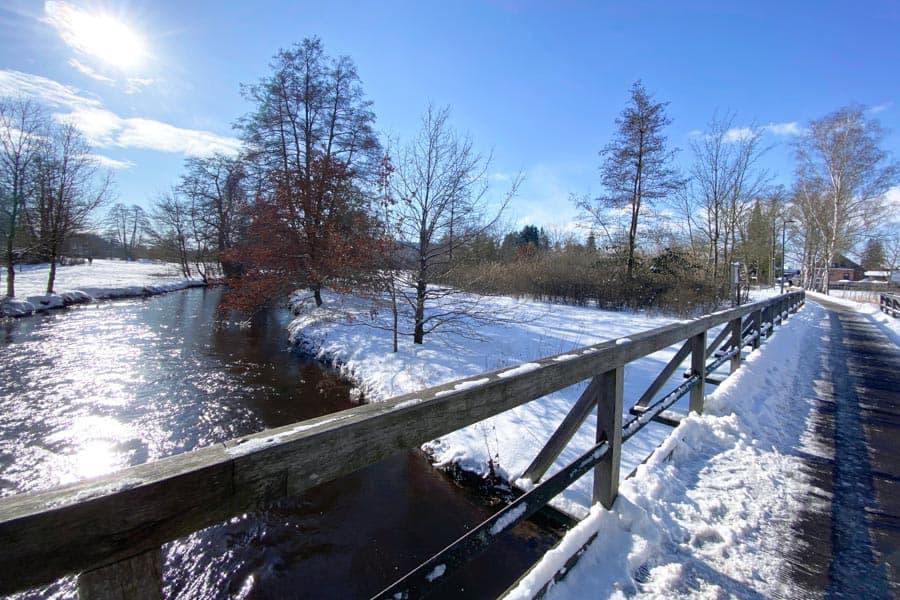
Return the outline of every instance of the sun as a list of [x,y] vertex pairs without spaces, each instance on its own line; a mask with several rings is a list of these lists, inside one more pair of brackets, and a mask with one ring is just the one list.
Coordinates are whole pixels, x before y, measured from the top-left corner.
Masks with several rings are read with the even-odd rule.
[[132,69],[139,66],[147,57],[147,50],[143,37],[119,18],[106,12],[89,12],[60,1],[46,1],[45,6],[47,21],[57,29],[64,42],[79,52],[95,57],[107,65],[123,69]]

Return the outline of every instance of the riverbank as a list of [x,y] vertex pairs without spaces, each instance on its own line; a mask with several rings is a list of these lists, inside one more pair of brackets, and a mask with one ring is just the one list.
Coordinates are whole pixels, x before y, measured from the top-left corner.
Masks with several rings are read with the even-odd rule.
[[[516,365],[672,323],[677,318],[642,312],[615,312],[500,297],[455,296],[442,306],[433,306],[429,310],[448,312],[464,304],[477,304],[480,315],[495,315],[490,319],[460,315],[453,328],[428,334],[423,345],[413,345],[410,337],[402,337],[399,352],[392,353],[391,311],[373,309],[372,301],[326,292],[323,306],[316,308],[310,295],[301,292],[292,297],[291,306],[297,316],[289,326],[292,341],[322,360],[331,361],[342,374],[356,383],[369,401],[375,402],[484,372]],[[522,473],[583,391],[584,382],[440,438],[422,446],[439,467],[453,465],[486,477],[492,472],[512,482]],[[626,366],[625,398],[632,401],[639,396],[678,349],[668,348]],[[624,448],[623,473],[627,474],[643,461],[672,430],[653,423],[645,434],[635,438]],[[554,502],[555,507],[579,518],[588,514],[592,496],[591,478],[582,478]],[[557,463],[570,462],[594,443],[594,418],[587,420]],[[682,381],[680,372],[672,377],[671,388]]]
[[[54,288],[63,292],[45,295],[49,264],[25,265],[16,268],[16,298],[0,297],[0,317],[21,317],[36,313],[99,300],[132,297],[143,297],[206,285],[202,280],[184,278],[176,264],[154,261],[127,261],[104,259],[96,259],[89,264],[58,266]],[[5,277],[0,284],[5,290]]]

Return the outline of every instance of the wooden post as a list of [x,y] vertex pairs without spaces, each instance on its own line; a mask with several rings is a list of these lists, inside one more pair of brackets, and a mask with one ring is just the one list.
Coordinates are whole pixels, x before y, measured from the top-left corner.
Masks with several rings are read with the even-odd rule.
[[733,373],[740,367],[741,361],[741,351],[743,346],[742,333],[742,321],[741,316],[731,321],[730,325],[732,334],[731,341],[731,346],[733,349],[737,349],[737,353],[731,358],[730,367],[730,372]]
[[691,389],[689,410],[701,414],[703,410],[703,403],[705,392],[706,335],[706,330],[692,337],[692,350],[691,367],[692,375],[699,376],[700,380],[697,385]]
[[541,479],[589,415],[593,407],[598,404],[602,382],[599,377],[594,377],[576,403],[521,477],[536,483]]
[[762,309],[753,312],[752,316],[754,325],[753,329],[756,335],[755,336],[752,344],[754,349],[758,349],[760,346],[762,334]]
[[157,549],[114,564],[81,574],[78,578],[78,600],[162,600],[162,586],[161,551]]
[[610,451],[606,458],[595,467],[593,499],[595,503],[600,502],[607,510],[611,508],[617,496],[621,461],[622,433],[624,366],[619,366],[599,376],[601,384],[597,405],[598,409],[597,422],[597,441],[608,440]]

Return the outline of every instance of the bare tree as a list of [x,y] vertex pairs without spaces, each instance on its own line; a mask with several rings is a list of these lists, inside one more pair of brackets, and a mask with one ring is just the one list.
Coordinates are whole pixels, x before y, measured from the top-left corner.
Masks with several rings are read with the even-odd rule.
[[883,196],[898,179],[898,165],[881,146],[884,132],[879,122],[866,117],[863,107],[852,106],[842,108],[810,123],[805,134],[797,141],[795,147],[798,164],[796,173],[798,196],[808,209],[803,212],[806,229],[815,229],[822,238],[823,288],[827,295],[829,287],[827,269],[839,252],[852,247],[859,241],[860,235],[877,222],[881,212]]
[[706,242],[714,287],[727,280],[735,249],[739,241],[740,228],[746,221],[746,211],[756,197],[763,194],[769,178],[764,170],[756,168],[756,163],[766,149],[761,146],[762,129],[757,127],[734,128],[734,116],[719,117],[715,114],[706,131],[691,143],[694,157],[688,194],[694,230],[699,231]]
[[7,273],[7,296],[11,297],[15,295],[15,273],[14,266],[16,259],[15,239],[24,211],[32,183],[30,179],[32,165],[40,152],[42,133],[48,120],[43,110],[30,99],[2,97],[0,101],[0,215],[3,226],[2,235],[4,239],[4,261]]
[[35,184],[31,200],[25,211],[25,224],[40,256],[50,264],[46,292],[53,293],[57,266],[64,245],[71,236],[82,231],[88,223],[93,212],[108,199],[111,186],[110,174],[101,174],[96,160],[91,157],[89,144],[77,128],[71,123],[52,127],[40,145],[41,149],[33,164]]
[[189,201],[182,197],[175,188],[159,197],[152,210],[151,217],[155,225],[151,233],[157,244],[178,261],[183,275],[188,279],[192,276],[190,264],[191,252],[190,232],[191,228],[191,207]]
[[226,258],[227,252],[236,246],[243,224],[242,217],[248,204],[247,175],[243,159],[217,153],[208,157],[188,159],[185,164],[186,170],[178,186],[178,191],[189,199],[196,234],[206,239],[202,245],[211,249],[225,276],[238,275],[239,266]]
[[497,220],[518,186],[520,178],[516,178],[508,195],[496,212],[489,214],[484,199],[488,188],[487,175],[490,159],[474,151],[471,139],[457,134],[449,126],[450,107],[438,109],[429,106],[424,114],[420,131],[401,151],[390,183],[396,203],[393,213],[399,237],[414,254],[414,263],[409,271],[414,292],[406,297],[413,310],[413,342],[422,345],[425,335],[441,326],[465,318],[465,311],[447,309],[426,314],[426,305],[447,297],[453,290],[430,285],[451,268],[453,253],[467,244],[476,236],[488,230]]
[[144,236],[150,228],[149,221],[145,211],[138,205],[127,206],[122,203],[116,203],[107,214],[106,220],[110,236],[115,243],[122,249],[125,260],[135,260],[135,250],[142,244]]
[[594,217],[595,223],[602,231],[607,228],[606,222],[610,211],[628,210],[627,249],[626,275],[629,279],[633,276],[635,251],[640,217],[646,206],[676,190],[680,184],[678,175],[671,163],[676,150],[667,148],[663,129],[672,122],[665,113],[666,102],[654,103],[639,79],[632,85],[630,102],[615,121],[618,128],[615,138],[599,153],[605,159],[601,167],[602,181],[606,194],[595,201],[583,200],[578,204]]

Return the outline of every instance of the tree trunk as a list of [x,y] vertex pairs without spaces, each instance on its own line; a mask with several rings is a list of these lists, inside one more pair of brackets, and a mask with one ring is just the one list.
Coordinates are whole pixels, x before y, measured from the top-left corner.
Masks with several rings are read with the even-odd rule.
[[7,251],[7,294],[10,298],[14,297],[14,281],[15,277],[14,264],[12,255],[11,242],[10,243],[10,247]]
[[424,336],[424,319],[425,297],[427,286],[426,282],[420,279],[417,285],[416,303],[415,307],[414,324],[414,344],[423,344]]
[[392,305],[392,325],[393,347],[393,352],[397,353],[399,349],[398,339],[399,321],[399,316],[397,300],[396,281],[393,273],[391,273],[390,293]]
[[316,307],[321,307],[323,303],[321,292],[321,284],[314,284],[313,289],[314,296]]
[[58,258],[55,252],[52,252],[50,259],[50,267],[46,291],[48,295],[54,293],[54,288],[56,272],[56,267]]

